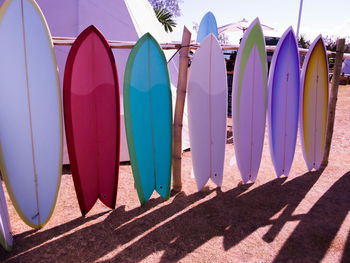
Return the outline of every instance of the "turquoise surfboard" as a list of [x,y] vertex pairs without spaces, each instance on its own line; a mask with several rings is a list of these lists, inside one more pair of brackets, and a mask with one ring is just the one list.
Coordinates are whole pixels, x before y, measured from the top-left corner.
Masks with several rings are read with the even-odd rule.
[[47,223],[53,212],[57,199],[61,176],[62,158],[62,135],[61,94],[58,76],[57,65],[50,33],[44,17],[36,2],[32,0],[8,0],[3,3],[0,12],[0,112],[0,137],[1,147],[0,160],[1,170],[10,198],[19,215],[25,223],[34,228],[40,228]]
[[170,87],[170,82],[166,59],[161,48],[155,39],[148,32],[139,39],[130,53],[126,66],[124,80],[124,111],[127,140],[133,174],[138,195],[141,205],[145,204],[155,189],[163,198],[168,199],[170,194],[172,151],[172,99]]
[[199,43],[203,41],[205,37],[211,33],[218,39],[218,32],[217,23],[214,14],[211,12],[207,12],[202,19],[200,23],[198,31],[197,36],[196,42]]

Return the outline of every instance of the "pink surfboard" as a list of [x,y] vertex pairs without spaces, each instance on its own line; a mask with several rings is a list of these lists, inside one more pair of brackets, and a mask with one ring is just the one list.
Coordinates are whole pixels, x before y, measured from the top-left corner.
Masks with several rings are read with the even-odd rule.
[[117,189],[119,165],[120,133],[120,109],[118,77],[114,57],[109,45],[99,30],[93,26],[88,26],[78,37],[72,47],[68,56],[65,71],[63,92],[64,104],[64,112],[68,151],[74,183],[81,211],[84,216],[93,206],[98,198],[107,206],[113,209],[115,206]]

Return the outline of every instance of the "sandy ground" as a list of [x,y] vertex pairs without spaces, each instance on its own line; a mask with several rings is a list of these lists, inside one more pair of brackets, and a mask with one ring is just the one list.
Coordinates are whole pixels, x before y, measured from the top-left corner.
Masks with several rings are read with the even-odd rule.
[[18,217],[6,193],[15,245],[12,252],[8,253],[0,248],[0,260],[12,262],[170,262],[178,261],[189,262],[350,262],[350,90],[350,86],[340,87],[334,134],[328,167],[322,172],[308,172],[303,159],[299,138],[292,170],[289,177],[277,179],[270,159],[267,135],[266,135],[262,161],[257,181],[253,184],[242,185],[238,169],[235,163],[231,161],[234,154],[229,122],[223,187],[217,189],[211,181],[205,190],[197,192],[195,182],[191,175],[191,152],[184,152],[183,157],[183,192],[173,194],[166,202],[155,193],[145,206],[140,207],[129,165],[121,165],[116,209],[111,211],[98,202],[85,218],[81,217],[74,189],[71,175],[63,174],[56,209],[49,223],[41,230],[35,231],[26,226]]

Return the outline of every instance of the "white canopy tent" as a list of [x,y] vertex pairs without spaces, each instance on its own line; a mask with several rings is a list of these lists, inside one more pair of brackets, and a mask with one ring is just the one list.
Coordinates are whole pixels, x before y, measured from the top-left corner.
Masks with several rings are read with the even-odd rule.
[[[218,26],[218,31],[219,35],[222,34],[226,36],[229,41],[229,42],[238,44],[244,33],[247,29],[252,21],[246,20],[248,19],[243,18],[242,20],[235,22],[219,27]],[[280,37],[281,34],[274,28],[263,24],[261,24],[261,26],[265,36],[268,34],[270,36],[276,36]]]
[[[248,28],[251,22],[251,21],[248,20],[244,18],[243,19],[237,22],[232,23],[219,27],[218,30],[219,33],[222,33],[227,32],[225,33],[232,32],[240,32],[244,33]],[[266,25],[261,24],[262,29],[265,30],[271,30],[271,31],[275,30],[275,29]]]
[[[136,41],[145,33],[150,32],[160,43],[171,42],[161,24],[159,23],[151,6],[147,0],[55,0],[36,0],[45,16],[51,32],[52,36],[63,37],[76,37],[87,27],[92,24],[99,28],[104,35],[108,40],[127,41]],[[126,49],[112,49],[116,60],[119,82],[121,102],[121,144],[120,161],[128,161],[129,158],[125,133],[123,105],[123,90],[124,72],[126,63],[130,50]],[[55,46],[61,84],[62,86],[65,64],[70,46]],[[178,58],[176,55],[168,64],[172,86],[173,104],[173,110],[175,107],[176,89],[178,74]],[[189,148],[189,143],[187,123],[187,111],[185,108],[184,118],[183,137],[183,149]],[[64,142],[63,163],[69,163],[66,145]],[[175,51],[165,51],[168,61]]]

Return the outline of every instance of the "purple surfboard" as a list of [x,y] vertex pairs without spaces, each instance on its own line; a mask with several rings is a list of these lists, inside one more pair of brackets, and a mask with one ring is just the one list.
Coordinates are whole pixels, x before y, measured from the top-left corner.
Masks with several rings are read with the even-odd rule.
[[268,82],[268,90],[269,94],[268,103],[268,122],[269,142],[271,158],[276,172],[277,178],[283,174],[288,176],[293,161],[297,136],[298,122],[299,97],[300,83],[300,72],[298,48],[294,32],[291,26],[285,32],[279,41],[274,53],[271,64]]

